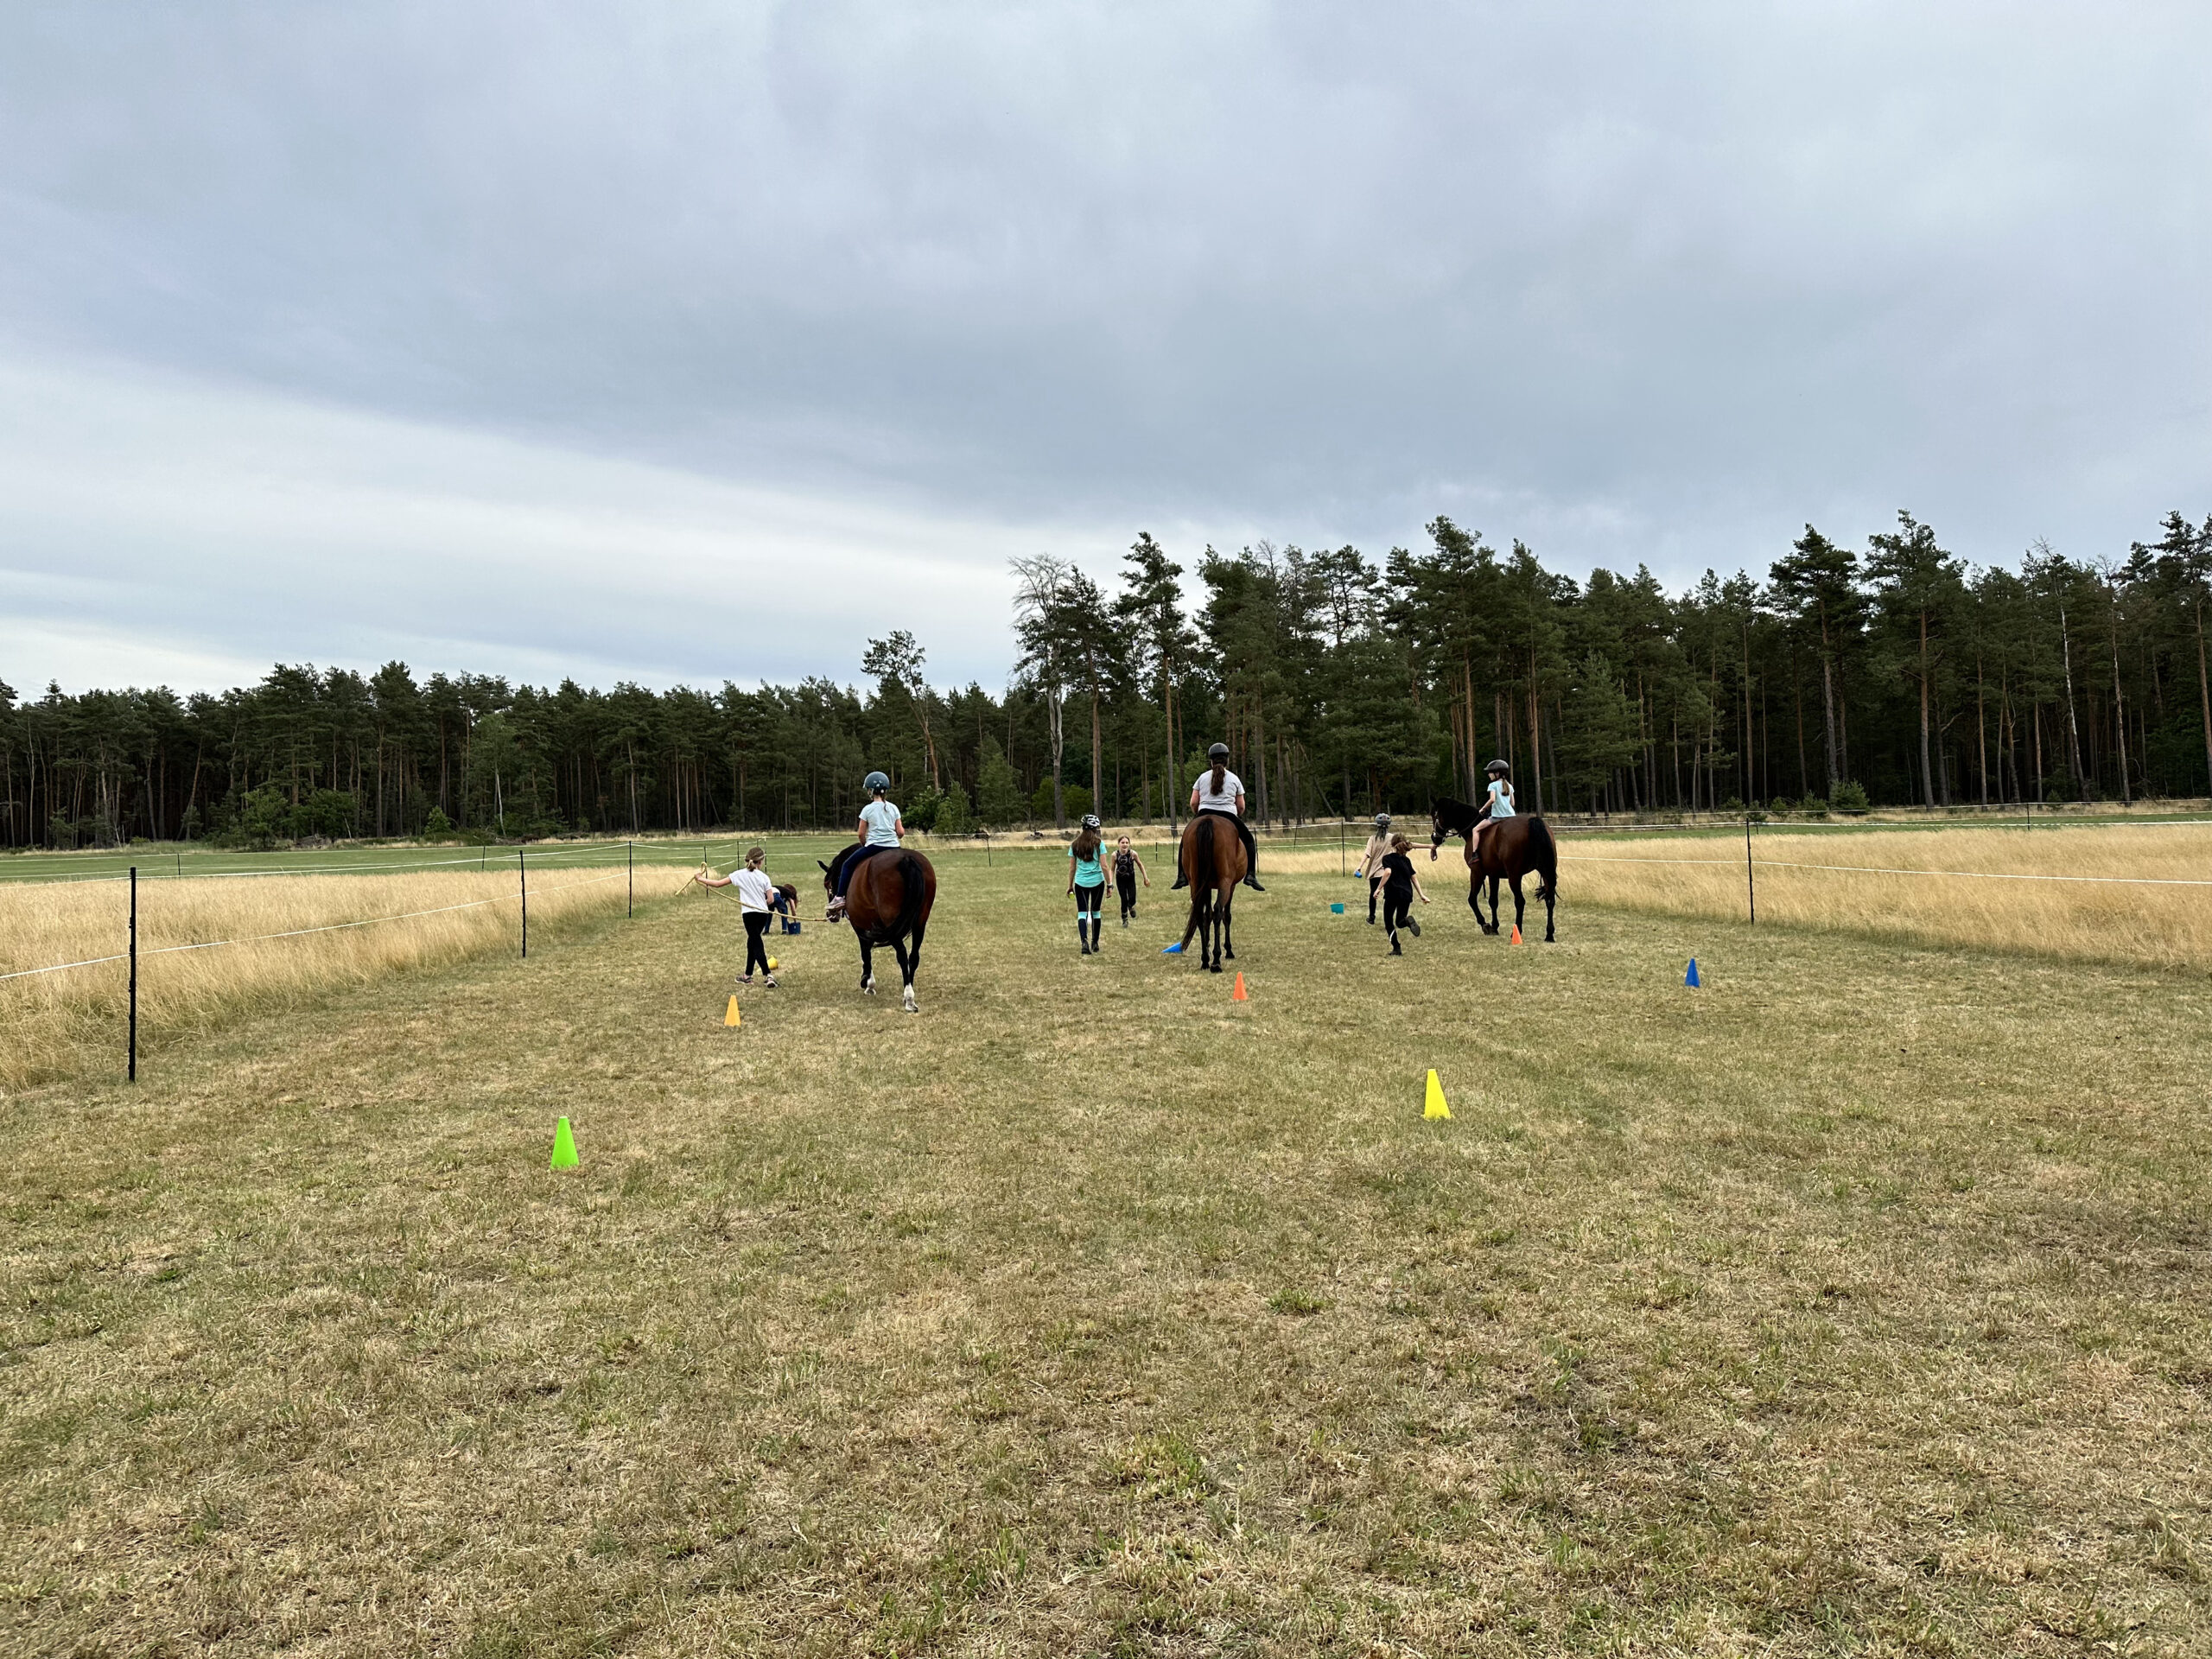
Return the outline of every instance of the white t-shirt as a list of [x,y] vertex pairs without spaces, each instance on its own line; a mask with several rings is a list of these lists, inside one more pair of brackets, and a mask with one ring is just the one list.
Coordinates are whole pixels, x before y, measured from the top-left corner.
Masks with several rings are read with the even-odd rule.
[[773,884],[765,872],[741,867],[730,873],[730,880],[739,893],[741,911],[766,912],[771,911],[771,900],[775,890]]
[[860,820],[869,826],[864,844],[873,847],[894,847],[900,844],[897,827],[900,821],[899,809],[890,802],[872,800],[860,812]]
[[1244,792],[1241,781],[1234,772],[1224,769],[1222,787],[1218,791],[1212,790],[1213,770],[1209,766],[1199,774],[1196,783],[1198,810],[1236,813],[1237,797]]

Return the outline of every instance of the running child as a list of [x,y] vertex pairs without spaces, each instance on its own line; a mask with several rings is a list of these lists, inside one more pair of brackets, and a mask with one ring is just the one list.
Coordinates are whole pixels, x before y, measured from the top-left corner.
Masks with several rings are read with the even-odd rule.
[[746,851],[743,865],[723,877],[702,874],[694,879],[709,887],[735,887],[741,905],[741,914],[747,937],[747,954],[744,972],[736,983],[747,987],[753,985],[756,961],[766,988],[776,988],[777,982],[768,968],[768,960],[763,942],[780,897],[778,888],[764,870],[765,848],[757,845]]
[[1383,874],[1383,924],[1390,941],[1390,955],[1402,956],[1398,930],[1402,924],[1417,938],[1421,934],[1420,925],[1409,914],[1411,902],[1417,897],[1423,905],[1430,901],[1420,881],[1410,855],[1412,842],[1402,833],[1391,837],[1390,850],[1381,861]]
[[1135,853],[1130,838],[1125,835],[1118,838],[1114,856],[1114,870],[1121,906],[1121,924],[1126,929],[1136,912],[1138,880],[1141,877],[1145,887],[1149,887],[1149,878],[1141,856]]
[[1084,957],[1098,953],[1106,877],[1102,860],[1103,837],[1100,820],[1094,815],[1084,816],[1078,833],[1070,848],[1069,892],[1075,896],[1078,938]]
[[1368,840],[1354,874],[1367,878],[1370,892],[1368,923],[1376,925],[1377,897],[1383,880],[1382,862],[1390,851],[1390,817],[1386,813],[1378,813],[1374,820],[1374,832]]

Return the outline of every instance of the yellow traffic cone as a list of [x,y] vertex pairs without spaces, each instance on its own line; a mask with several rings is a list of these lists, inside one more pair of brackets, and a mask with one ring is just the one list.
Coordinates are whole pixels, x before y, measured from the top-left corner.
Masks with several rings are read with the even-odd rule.
[[550,1163],[550,1169],[573,1168],[578,1166],[579,1160],[569,1119],[563,1116],[559,1118]]
[[723,1023],[726,1027],[736,1027],[741,1025],[741,1017],[736,996],[733,994],[729,998]]
[[1452,1115],[1445,1096],[1437,1071],[1431,1068],[1427,1077],[1424,1118],[1427,1120],[1450,1119]]

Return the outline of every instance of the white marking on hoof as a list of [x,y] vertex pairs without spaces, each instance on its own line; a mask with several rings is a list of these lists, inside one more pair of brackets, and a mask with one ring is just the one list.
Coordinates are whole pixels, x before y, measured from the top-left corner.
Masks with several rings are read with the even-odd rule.
[[917,1003],[912,987],[907,987],[904,992],[904,1009],[910,1014],[918,1013]]

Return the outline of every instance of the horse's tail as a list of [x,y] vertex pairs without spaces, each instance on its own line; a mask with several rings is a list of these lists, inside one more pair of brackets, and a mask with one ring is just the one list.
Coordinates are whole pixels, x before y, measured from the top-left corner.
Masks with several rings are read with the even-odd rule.
[[1539,817],[1529,819],[1529,836],[1530,865],[1541,876],[1542,883],[1539,896],[1547,899],[1555,897],[1557,887],[1557,849],[1555,842],[1544,820]]
[[1190,908],[1182,944],[1185,949],[1198,928],[1204,906],[1208,903],[1215,888],[1216,827],[1204,821],[1216,814],[1201,813],[1193,817],[1186,829],[1184,846],[1189,849],[1190,867],[1186,873],[1191,899]]
[[902,849],[897,855],[896,863],[902,880],[902,899],[896,922],[897,938],[912,938],[926,898],[926,872],[919,856],[911,850]]

